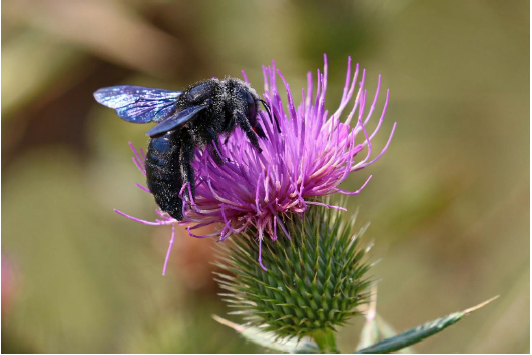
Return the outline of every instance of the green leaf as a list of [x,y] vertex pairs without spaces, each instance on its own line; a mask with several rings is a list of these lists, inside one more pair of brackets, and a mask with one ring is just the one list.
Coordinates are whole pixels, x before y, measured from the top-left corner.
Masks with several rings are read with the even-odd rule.
[[[376,318],[377,326],[382,337],[383,338],[390,338],[397,335],[397,331],[387,322],[379,315],[377,313]],[[399,353],[406,354],[412,354],[415,352],[410,347],[406,347],[397,352]]]
[[377,343],[355,352],[361,354],[385,354],[397,351],[404,348],[417,343],[430,336],[441,331],[451,325],[457,322],[466,315],[486,305],[498,297],[497,296],[476,306],[465,310],[461,312],[456,312],[449,315],[424,324],[420,326],[410,329],[396,336],[385,339]]
[[[367,308],[363,313],[365,313],[366,321],[361,333],[359,343],[356,349],[358,350],[366,348],[386,338],[390,338],[398,335],[394,328],[385,321],[377,312],[377,283],[373,283],[371,287],[371,291]],[[414,353],[412,349],[407,347],[399,351],[399,353],[407,354]]]
[[252,342],[268,349],[281,352],[295,354],[305,353],[306,354],[316,354],[320,352],[316,344],[308,337],[301,338],[299,341],[294,338],[289,339],[281,338],[272,332],[266,332],[256,327],[237,324],[226,319],[213,315],[213,318],[220,323],[228,326],[234,329],[247,339]]

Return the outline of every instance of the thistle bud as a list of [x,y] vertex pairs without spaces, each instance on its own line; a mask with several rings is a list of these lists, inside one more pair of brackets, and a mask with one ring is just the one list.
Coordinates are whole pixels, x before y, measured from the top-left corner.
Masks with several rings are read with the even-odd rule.
[[227,302],[238,309],[235,313],[243,314],[248,322],[265,330],[273,332],[280,337],[300,337],[333,330],[358,313],[356,307],[366,301],[369,280],[364,276],[370,265],[364,259],[365,251],[360,245],[360,237],[365,228],[353,235],[354,219],[345,224],[338,211],[317,206],[308,209],[303,218],[295,215],[284,222],[291,238],[280,238],[275,241],[267,240],[263,242],[263,263],[269,270],[264,270],[256,259],[259,245],[254,239],[255,233],[251,228],[239,238],[235,238],[230,245],[226,243],[224,249],[231,249],[221,253],[219,266],[232,274],[219,273],[217,280],[222,288],[230,292],[222,294]]

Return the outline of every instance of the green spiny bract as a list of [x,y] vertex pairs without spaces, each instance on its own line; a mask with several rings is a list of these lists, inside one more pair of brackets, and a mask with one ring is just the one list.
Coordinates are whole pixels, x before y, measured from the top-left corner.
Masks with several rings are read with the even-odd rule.
[[336,211],[319,207],[312,207],[304,215],[304,220],[295,214],[284,222],[291,239],[281,233],[277,242],[264,238],[262,255],[264,264],[269,270],[263,270],[257,260],[259,244],[253,237],[255,231],[249,230],[226,247],[229,253],[221,256],[222,262],[217,265],[233,274],[217,274],[220,287],[230,292],[222,294],[231,307],[239,308],[235,313],[244,315],[246,320],[266,331],[273,331],[281,337],[303,337],[319,330],[334,329],[359,313],[355,308],[367,299],[366,289],[370,281],[363,277],[370,266],[364,260],[365,250],[359,247],[359,238],[365,228],[355,235],[351,235],[354,219],[345,225]]

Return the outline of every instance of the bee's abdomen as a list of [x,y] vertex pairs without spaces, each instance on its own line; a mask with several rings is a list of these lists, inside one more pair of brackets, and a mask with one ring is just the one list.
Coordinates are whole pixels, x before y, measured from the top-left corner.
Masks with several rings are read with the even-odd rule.
[[183,183],[183,179],[179,164],[180,156],[180,145],[173,132],[164,136],[151,139],[148,147],[145,165],[146,165],[147,186],[153,195],[158,206],[164,211],[168,213],[174,218],[178,220],[183,220],[182,209],[182,200],[178,195]]

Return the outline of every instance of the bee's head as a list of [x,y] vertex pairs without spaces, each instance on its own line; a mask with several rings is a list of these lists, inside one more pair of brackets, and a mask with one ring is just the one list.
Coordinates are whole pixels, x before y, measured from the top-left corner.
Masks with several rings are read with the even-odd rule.
[[239,80],[237,86],[238,99],[241,100],[241,104],[244,106],[243,108],[252,128],[261,138],[265,138],[266,136],[258,121],[259,106],[261,102],[273,123],[272,113],[269,106],[267,102],[260,97],[252,87],[248,84],[244,82]]

